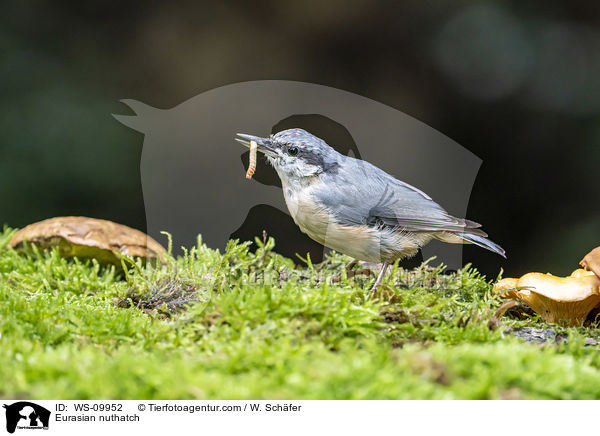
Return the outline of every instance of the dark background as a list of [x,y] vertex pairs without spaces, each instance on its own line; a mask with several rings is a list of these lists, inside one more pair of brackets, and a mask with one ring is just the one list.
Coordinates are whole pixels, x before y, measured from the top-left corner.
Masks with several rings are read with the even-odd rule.
[[409,114],[445,134],[484,160],[471,196],[468,217],[482,223],[490,235],[508,251],[508,261],[478,248],[466,247],[464,259],[493,277],[501,266],[510,276],[533,270],[567,274],[587,251],[600,244],[600,174],[600,9],[591,1],[437,1],[385,2],[336,0],[332,1],[222,3],[137,1],[127,2],[14,2],[4,5],[0,20],[0,197],[0,222],[16,228],[50,216],[78,214],[107,219],[144,229],[145,220],[139,173],[142,136],[115,121],[109,114],[127,112],[118,100],[130,97],[161,108],[170,108],[204,91],[235,82],[264,79],[298,80],[335,87],[369,97]]

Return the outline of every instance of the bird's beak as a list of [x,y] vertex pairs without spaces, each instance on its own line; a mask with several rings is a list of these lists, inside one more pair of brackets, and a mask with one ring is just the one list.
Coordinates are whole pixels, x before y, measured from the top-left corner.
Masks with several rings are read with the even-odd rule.
[[275,149],[272,144],[272,141],[268,138],[263,138],[246,134],[239,133],[235,134],[239,137],[235,138],[235,140],[240,143],[250,148],[250,141],[255,141],[257,144],[257,150],[263,153],[268,156],[273,157],[277,157],[278,155]]

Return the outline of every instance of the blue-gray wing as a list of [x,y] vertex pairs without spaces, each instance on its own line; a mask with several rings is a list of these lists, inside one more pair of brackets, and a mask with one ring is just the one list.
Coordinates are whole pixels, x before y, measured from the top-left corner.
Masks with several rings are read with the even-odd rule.
[[374,226],[388,226],[416,232],[457,232],[482,236],[487,236],[480,228],[479,223],[454,217],[449,214],[426,194],[412,186],[396,179],[382,170],[365,161],[344,157],[344,164],[336,167],[336,171],[323,174],[323,183],[318,184],[312,191],[315,200],[343,223]]

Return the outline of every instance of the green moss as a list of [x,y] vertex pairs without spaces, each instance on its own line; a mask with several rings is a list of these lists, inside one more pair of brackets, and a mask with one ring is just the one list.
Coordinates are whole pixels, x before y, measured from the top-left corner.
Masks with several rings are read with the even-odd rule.
[[[499,304],[488,281],[469,266],[451,275],[425,264],[409,272],[396,266],[373,298],[368,294],[374,277],[359,276],[332,284],[328,278],[341,271],[348,258],[334,253],[323,263],[314,265],[306,258],[307,268],[295,268],[292,261],[273,253],[274,241],[260,242],[257,253],[248,252],[249,243],[230,243],[224,254],[200,244],[179,258],[169,256],[167,266],[145,266],[124,258],[125,271],[103,267],[93,261],[65,260],[56,252],[29,251],[22,255],[6,247],[13,230],[6,228],[0,234],[0,397],[84,399],[88,398],[143,399],[211,398],[340,399],[597,398],[600,394],[600,357],[596,348],[585,346],[585,337],[598,337],[595,329],[558,329],[569,338],[564,344],[534,345],[487,327],[487,320]],[[542,327],[537,317],[508,323]]]

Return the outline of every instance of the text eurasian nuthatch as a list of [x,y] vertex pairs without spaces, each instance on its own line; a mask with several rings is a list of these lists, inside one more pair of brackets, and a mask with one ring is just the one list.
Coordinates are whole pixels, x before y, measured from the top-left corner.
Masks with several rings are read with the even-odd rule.
[[249,147],[251,140],[258,144],[257,150],[265,154],[281,179],[285,201],[292,217],[301,230],[314,240],[330,248],[360,260],[384,264],[373,288],[379,285],[389,264],[399,259],[415,256],[420,247],[435,239],[450,243],[472,243],[505,257],[505,251],[498,245],[486,238],[487,234],[480,229],[481,225],[472,221],[451,216],[425,193],[414,187],[395,178],[368,162],[340,154],[324,141],[302,129],[295,128],[283,131],[265,138],[240,133],[235,140]]

